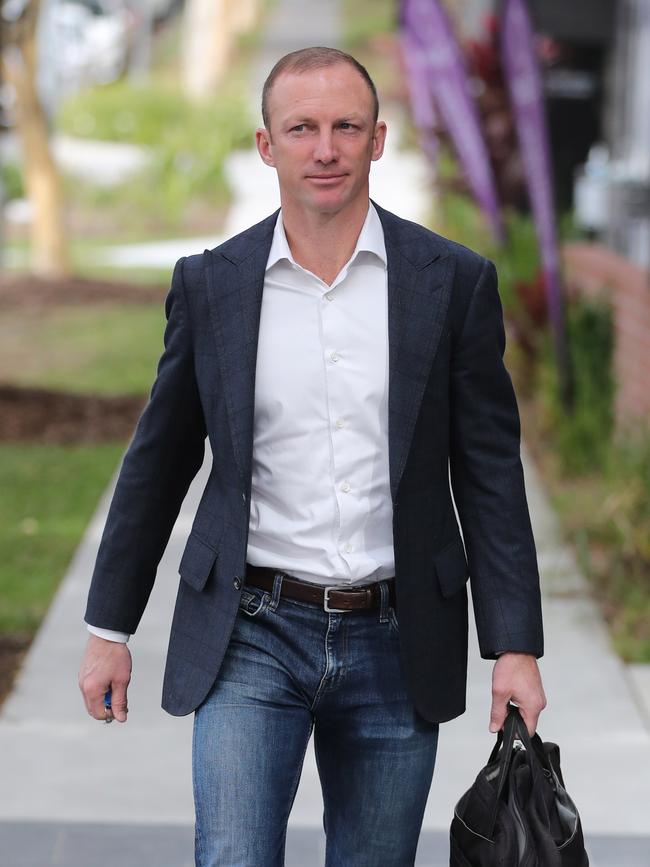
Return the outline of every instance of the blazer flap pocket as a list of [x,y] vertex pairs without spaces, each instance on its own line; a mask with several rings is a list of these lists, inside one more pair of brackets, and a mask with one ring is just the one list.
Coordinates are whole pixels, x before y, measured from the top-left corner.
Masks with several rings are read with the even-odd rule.
[[469,573],[462,540],[458,536],[434,556],[435,566],[442,595],[446,598],[451,597],[465,586]]
[[217,550],[207,543],[194,532],[191,532],[187,540],[181,559],[178,570],[182,578],[197,591],[202,590],[205,585],[218,554]]

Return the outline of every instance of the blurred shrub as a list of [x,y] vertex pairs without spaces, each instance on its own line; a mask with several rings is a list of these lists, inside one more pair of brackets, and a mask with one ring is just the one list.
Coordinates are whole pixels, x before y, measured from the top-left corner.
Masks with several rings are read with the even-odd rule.
[[64,103],[58,116],[58,124],[72,135],[97,139],[127,142],[158,147],[192,148],[194,133],[199,133],[219,152],[226,152],[232,146],[247,140],[251,124],[236,85],[226,87],[210,102],[199,106],[187,100],[178,88],[153,82],[138,84],[123,80],[116,83],[79,92]]
[[611,444],[614,418],[613,414],[614,384],[612,373],[613,339],[612,312],[609,304],[591,299],[577,298],[567,305],[567,335],[573,380],[574,398],[573,412],[567,413],[560,400],[558,376],[550,338],[546,339],[539,363],[540,400],[548,428],[553,437],[563,470],[571,475],[604,470]]
[[585,477],[585,496],[564,496],[558,502],[567,524],[577,530],[581,566],[590,579],[610,627],[616,649],[625,660],[650,664],[650,432],[637,431],[634,435],[619,436],[609,450],[602,474],[598,479]]
[[342,7],[345,49],[351,51],[358,49],[378,35],[394,32],[396,20],[395,5],[393,0],[344,0]]
[[504,214],[507,242],[502,248],[497,247],[481,212],[467,195],[450,189],[442,191],[437,206],[437,215],[433,221],[435,230],[491,259],[496,264],[499,280],[499,293],[506,313],[513,313],[519,305],[516,289],[517,284],[534,282],[539,266],[539,257],[534,225],[530,217],[519,214],[512,209]]
[[0,164],[0,182],[5,200],[24,198],[25,194],[22,173],[20,167],[13,163],[8,162]]
[[57,118],[58,127],[70,135],[142,145],[151,149],[152,161],[141,174],[114,191],[96,191],[99,203],[115,196],[125,197],[139,207],[163,211],[170,217],[179,217],[192,198],[199,197],[221,202],[228,196],[222,167],[225,159],[232,149],[251,146],[254,128],[241,87],[231,83],[209,103],[198,106],[187,100],[177,88],[153,83],[137,84],[121,82],[84,91],[75,95],[65,102]]

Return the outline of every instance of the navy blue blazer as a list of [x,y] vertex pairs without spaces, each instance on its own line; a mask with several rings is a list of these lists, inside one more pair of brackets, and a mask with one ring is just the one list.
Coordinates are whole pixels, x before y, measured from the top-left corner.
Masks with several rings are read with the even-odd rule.
[[[400,626],[400,651],[408,687],[417,711],[432,723],[452,719],[465,711],[468,625],[467,579],[469,575],[481,655],[489,660],[504,649],[543,655],[539,578],[520,458],[520,424],[513,387],[502,360],[506,340],[495,267],[488,259],[419,225],[400,218],[375,204],[384,229],[388,268],[389,340],[389,454],[395,560],[396,608]],[[256,355],[264,272],[278,212],[208,252],[183,258],[176,265],[166,303],[165,345],[150,396],[124,456],[93,571],[85,618],[96,626],[134,633],[145,608],[158,566],[189,485],[203,462],[205,436],[209,437],[214,461],[179,566],[180,579],[170,636],[162,696],[162,707],[174,716],[190,713],[201,703],[217,678],[237,612],[245,570],[249,519]],[[452,502],[450,481],[463,532],[463,545]]]

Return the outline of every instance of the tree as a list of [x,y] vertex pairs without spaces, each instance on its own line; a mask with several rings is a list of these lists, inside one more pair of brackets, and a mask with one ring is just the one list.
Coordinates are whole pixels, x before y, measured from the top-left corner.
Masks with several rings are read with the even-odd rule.
[[16,126],[21,145],[25,187],[33,208],[33,215],[31,227],[32,265],[34,272],[44,276],[62,276],[70,271],[63,217],[60,181],[50,146],[47,119],[37,89],[36,80],[37,62],[36,31],[40,7],[40,0],[25,0],[21,3],[4,3],[0,17],[3,77],[14,89],[16,100]]
[[183,18],[183,82],[186,95],[194,101],[208,100],[213,96],[229,65],[237,35],[253,28],[258,14],[258,0],[186,0]]

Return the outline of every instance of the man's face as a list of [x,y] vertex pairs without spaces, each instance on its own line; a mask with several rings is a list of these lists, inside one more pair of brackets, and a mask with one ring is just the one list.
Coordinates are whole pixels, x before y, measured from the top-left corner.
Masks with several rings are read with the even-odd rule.
[[256,135],[258,149],[264,162],[277,170],[283,205],[292,204],[307,211],[324,214],[337,213],[351,204],[367,200],[370,163],[382,155],[386,129],[385,122],[374,123],[372,93],[359,73],[350,64],[340,63],[332,66],[301,73],[282,73],[272,86],[268,100],[269,129],[258,129]]

